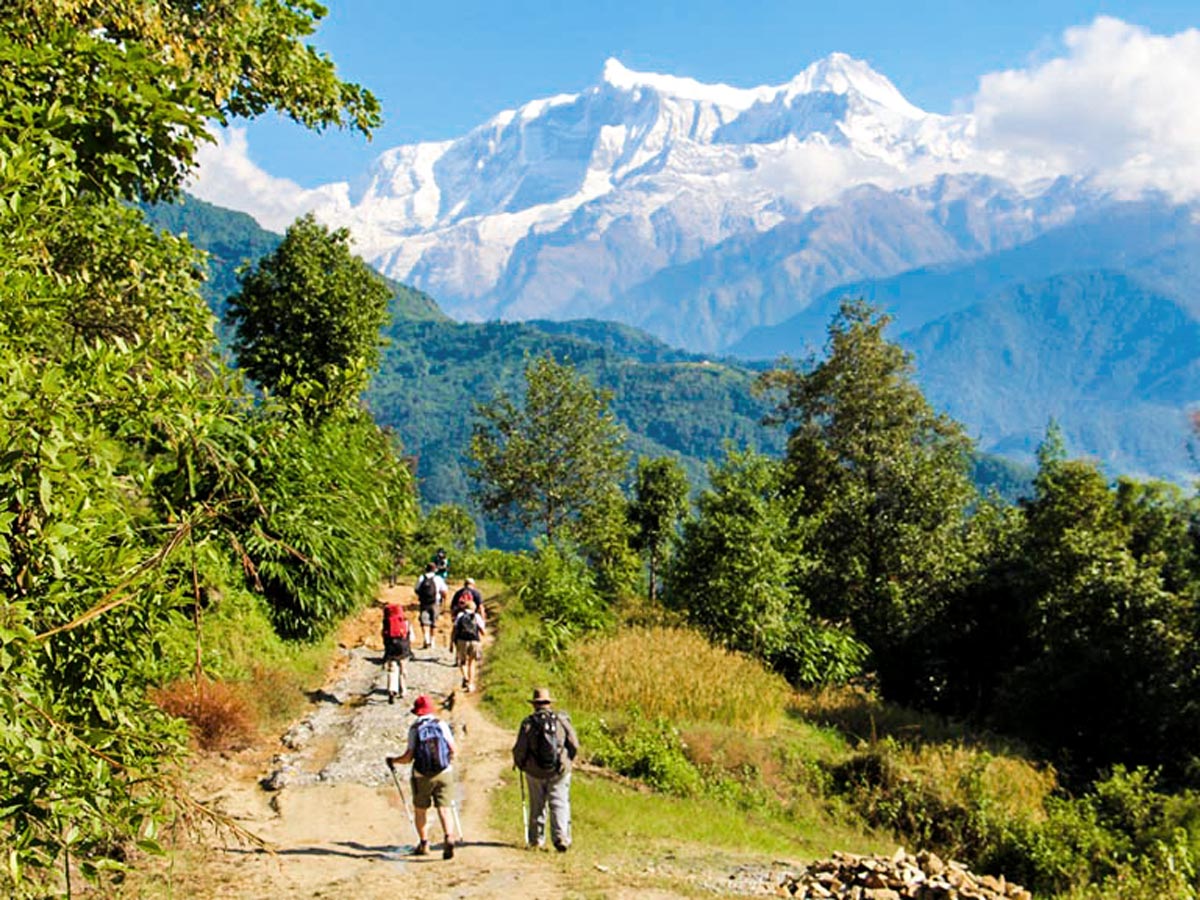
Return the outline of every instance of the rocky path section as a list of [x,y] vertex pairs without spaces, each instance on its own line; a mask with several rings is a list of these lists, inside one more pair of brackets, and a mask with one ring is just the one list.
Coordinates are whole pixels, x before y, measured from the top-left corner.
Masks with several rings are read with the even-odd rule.
[[[478,696],[455,691],[460,676],[445,643],[430,650],[416,650],[416,660],[408,665],[406,697],[389,705],[383,679],[378,610],[368,610],[344,640],[342,664],[328,685],[314,697],[314,709],[284,735],[285,750],[256,771],[229,772],[210,798],[220,809],[273,846],[274,854],[242,846],[216,847],[204,861],[203,889],[189,892],[195,897],[297,898],[312,897],[368,900],[406,894],[424,897],[502,897],[556,898],[570,895],[559,868],[519,846],[519,829],[500,837],[487,827],[489,793],[499,787],[502,772],[510,766],[511,735],[486,720],[476,707]],[[416,838],[383,757],[402,752],[416,694],[429,693],[437,703],[453,696],[453,708],[445,713],[455,729],[461,755],[455,766],[465,841],[453,861],[408,855]],[[393,597],[402,603],[411,600],[411,588],[399,587]],[[436,846],[442,838],[433,814],[430,835]]]

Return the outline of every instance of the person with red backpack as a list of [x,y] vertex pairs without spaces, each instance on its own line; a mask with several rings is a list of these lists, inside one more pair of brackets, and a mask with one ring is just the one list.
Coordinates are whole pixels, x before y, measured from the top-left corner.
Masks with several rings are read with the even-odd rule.
[[[414,823],[419,842],[413,851],[414,855],[429,855],[429,845],[427,830],[428,809],[435,807],[444,833],[443,858],[450,859],[454,856],[455,840],[451,826],[453,780],[450,766],[457,749],[450,727],[436,713],[430,697],[423,694],[416,698],[411,712],[418,717],[409,729],[407,747],[403,755],[386,757],[386,763],[391,770],[397,765],[412,763],[410,783],[415,814]],[[456,838],[461,842],[461,834]]]
[[386,603],[383,609],[382,632],[384,652],[384,668],[387,682],[388,702],[394,704],[396,697],[403,697],[405,690],[405,661],[412,657],[411,638],[411,629],[402,606],[398,603]]

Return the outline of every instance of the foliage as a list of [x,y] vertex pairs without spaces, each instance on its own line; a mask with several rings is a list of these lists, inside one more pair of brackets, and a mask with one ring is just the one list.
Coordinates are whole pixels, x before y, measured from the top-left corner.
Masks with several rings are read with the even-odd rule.
[[622,479],[627,459],[623,446],[624,432],[608,409],[611,393],[597,390],[568,363],[558,363],[549,354],[528,360],[525,370],[526,390],[520,407],[504,394],[498,395],[492,402],[475,406],[480,420],[475,426],[470,446],[476,497],[485,511],[526,528],[538,525],[550,541],[571,537],[587,539],[581,527],[601,505],[610,502],[610,487]]
[[863,647],[845,632],[813,617],[805,598],[794,586],[797,574],[811,564],[800,553],[803,523],[796,524],[796,494],[786,491],[780,465],[762,456],[731,451],[724,465],[711,469],[712,488],[700,495],[697,516],[684,524],[682,541],[667,577],[667,605],[683,610],[688,619],[719,645],[759,657],[794,682],[807,684],[844,680],[858,673],[865,654]]
[[611,609],[596,590],[593,573],[581,556],[570,548],[554,544],[547,540],[539,540],[525,581],[519,585],[517,592],[525,609],[539,617],[539,634],[533,644],[541,655],[552,658],[562,654],[572,640],[586,633],[607,628],[613,621]]
[[667,552],[680,520],[686,512],[690,488],[685,472],[677,461],[669,457],[650,459],[643,457],[638,460],[635,484],[635,500],[630,504],[629,515],[635,529],[633,547],[648,554],[649,582],[649,597],[652,603],[657,597],[657,578],[661,564]]
[[273,625],[284,637],[310,640],[325,634],[339,619],[374,598],[380,575],[388,568],[395,537],[387,523],[415,517],[411,473],[394,454],[385,436],[364,414],[343,415],[309,426],[266,411],[254,424],[259,503],[240,524],[245,560],[255,585],[267,598]]
[[241,275],[241,290],[228,299],[227,320],[236,329],[233,346],[239,366],[262,387],[298,405],[308,418],[321,418],[356,401],[378,361],[379,330],[384,320],[389,291],[380,277],[349,250],[350,236],[346,228],[330,231],[308,214],[291,225],[278,248]]
[[857,637],[870,646],[886,691],[900,679],[909,654],[905,639],[924,621],[931,604],[968,566],[962,523],[974,495],[967,477],[969,443],[958,424],[934,412],[912,380],[912,359],[882,336],[889,320],[863,301],[846,300],[829,328],[828,357],[804,371],[784,368],[763,375],[762,388],[781,393],[774,421],[792,424],[787,453],[787,476],[797,499],[797,512],[813,524],[805,544],[813,562],[797,582],[820,615],[849,618]]
[[468,510],[458,504],[441,504],[429,510],[420,520],[408,546],[410,559],[417,571],[423,571],[424,563],[430,560],[439,548],[448,549],[453,567],[465,574],[474,574],[463,567],[463,555],[472,552],[476,545],[476,524]]
[[191,729],[192,737],[201,748],[209,750],[223,750],[240,749],[248,745],[253,736],[253,722],[250,704],[237,688],[226,682],[202,678],[177,681],[149,693],[153,702],[171,716],[185,720]]
[[189,620],[195,628],[197,668],[202,669],[201,625],[210,572],[231,549],[238,523],[256,500],[251,453],[238,454],[247,408],[237,382],[215,359],[211,317],[197,292],[202,260],[184,239],[154,232],[122,201],[171,196],[189,170],[209,115],[255,114],[273,106],[310,124],[374,124],[374,98],[337,79],[329,62],[299,43],[323,10],[307,2],[232,0],[198,7],[185,4],[17,0],[0,10],[0,54],[6,74],[0,95],[0,418],[0,606],[0,796],[0,839],[6,859],[0,884],[7,894],[49,895],[71,890],[70,873],[116,880],[138,852],[158,852],[156,829],[174,808],[203,813],[174,780],[172,767],[186,743],[185,729],[150,703],[146,692],[165,671],[165,638]]
[[703,783],[700,773],[687,758],[679,729],[668,719],[662,716],[647,720],[636,707],[632,707],[618,724],[600,718],[596,731],[587,733],[590,755],[598,764],[606,766],[623,775],[640,780],[660,790],[681,796],[694,796],[702,790]]

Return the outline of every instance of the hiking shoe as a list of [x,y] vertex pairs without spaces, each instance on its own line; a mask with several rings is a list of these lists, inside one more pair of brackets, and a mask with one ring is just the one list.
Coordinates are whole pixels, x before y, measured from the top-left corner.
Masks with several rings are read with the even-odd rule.
[[427,840],[422,840],[414,848],[411,855],[420,856],[424,856],[429,854],[429,845]]
[[569,844],[564,843],[556,841],[554,844],[556,851],[560,853],[564,853],[569,849]]
[[453,842],[449,840],[445,840],[443,847],[443,859],[453,859],[455,847]]
[[395,703],[396,696],[395,692],[388,691],[388,701],[390,705]]
[[462,681],[461,686],[464,689],[469,689],[470,683],[465,677]]

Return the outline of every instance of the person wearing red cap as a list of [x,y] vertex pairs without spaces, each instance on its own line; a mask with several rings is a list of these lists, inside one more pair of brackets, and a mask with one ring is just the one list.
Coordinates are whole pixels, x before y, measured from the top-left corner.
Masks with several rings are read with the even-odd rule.
[[416,855],[426,855],[430,852],[427,831],[428,810],[432,806],[436,808],[444,835],[443,858],[453,858],[455,839],[452,835],[450,809],[452,802],[453,781],[451,763],[456,751],[453,735],[448,725],[437,714],[429,695],[421,694],[416,699],[411,711],[417,718],[409,728],[407,746],[403,755],[386,757],[388,767],[412,763],[410,786],[412,794],[418,843],[412,852]]

